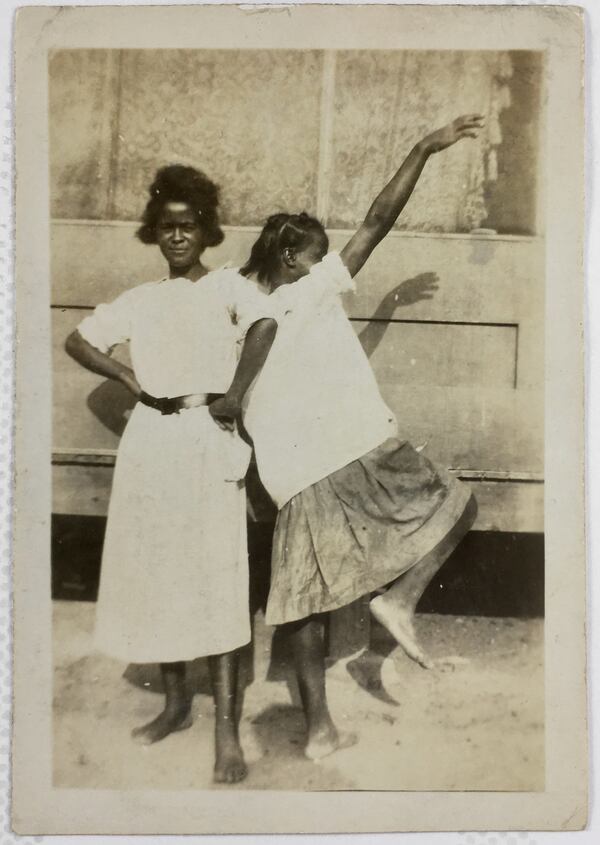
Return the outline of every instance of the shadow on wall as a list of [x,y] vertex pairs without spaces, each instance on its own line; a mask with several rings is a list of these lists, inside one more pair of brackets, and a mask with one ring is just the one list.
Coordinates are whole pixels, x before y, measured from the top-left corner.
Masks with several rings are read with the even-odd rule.
[[87,399],[87,406],[92,413],[106,428],[119,437],[123,434],[129,415],[137,401],[131,392],[121,383],[110,380],[106,380],[91,392]]
[[401,282],[391,290],[382,300],[377,307],[371,319],[359,335],[359,339],[368,358],[370,358],[382,340],[389,325],[389,321],[397,308],[409,306],[423,300],[431,300],[438,289],[439,278],[435,272],[426,272]]

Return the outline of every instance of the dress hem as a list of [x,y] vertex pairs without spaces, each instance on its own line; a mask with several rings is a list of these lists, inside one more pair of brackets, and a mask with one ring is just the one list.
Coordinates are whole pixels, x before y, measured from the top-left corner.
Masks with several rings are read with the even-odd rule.
[[135,657],[130,655],[126,656],[117,649],[113,649],[97,644],[93,644],[93,650],[113,659],[130,664],[146,665],[150,664],[184,662],[191,662],[195,660],[212,656],[226,653],[237,650],[249,644],[251,640],[251,634],[236,644],[227,644],[223,647],[207,651],[203,648],[193,653],[185,651],[176,655],[170,652],[168,656],[154,654],[151,656],[148,655],[140,656],[139,652]]

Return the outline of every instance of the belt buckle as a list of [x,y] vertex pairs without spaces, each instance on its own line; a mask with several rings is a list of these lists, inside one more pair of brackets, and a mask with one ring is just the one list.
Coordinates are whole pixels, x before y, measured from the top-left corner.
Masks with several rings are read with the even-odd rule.
[[179,414],[180,410],[179,401],[177,398],[169,398],[165,397],[160,399],[160,410],[162,415]]

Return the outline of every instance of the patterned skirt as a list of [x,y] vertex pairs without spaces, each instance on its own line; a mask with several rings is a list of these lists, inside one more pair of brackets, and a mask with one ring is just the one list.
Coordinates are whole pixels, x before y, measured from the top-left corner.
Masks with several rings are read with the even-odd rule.
[[375,449],[294,496],[278,513],[273,544],[271,585],[266,613],[266,623],[273,625],[289,622],[342,607],[367,594],[387,585],[427,556],[438,554],[446,558],[471,527],[477,512],[470,488],[435,466],[408,443],[392,437]]

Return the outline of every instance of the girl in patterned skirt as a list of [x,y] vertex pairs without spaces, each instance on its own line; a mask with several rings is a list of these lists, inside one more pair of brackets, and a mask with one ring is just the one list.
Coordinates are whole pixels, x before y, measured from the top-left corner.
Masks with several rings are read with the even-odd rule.
[[[374,616],[388,629],[408,655],[425,668],[433,665],[416,640],[413,624],[414,609],[425,588],[474,521],[477,507],[468,487],[435,466],[399,435],[395,417],[382,399],[367,357],[342,307],[340,294],[353,288],[353,279],[378,243],[388,233],[411,194],[428,157],[464,138],[475,137],[482,124],[481,115],[468,115],[427,136],[414,147],[394,177],[375,199],[363,223],[339,254],[328,250],[328,240],[321,223],[307,215],[278,214],[270,217],[241,272],[271,287],[271,313],[278,323],[277,333],[264,365],[244,402],[244,423],[253,440],[261,480],[279,508],[273,544],[271,585],[266,614],[267,623],[287,626],[291,636],[302,701],[308,725],[307,757],[316,760],[356,740],[337,731],[329,713],[325,692],[323,614],[376,591],[369,605]],[[226,395],[211,406],[210,412],[221,426],[230,426],[242,407],[243,385],[237,375]]]

